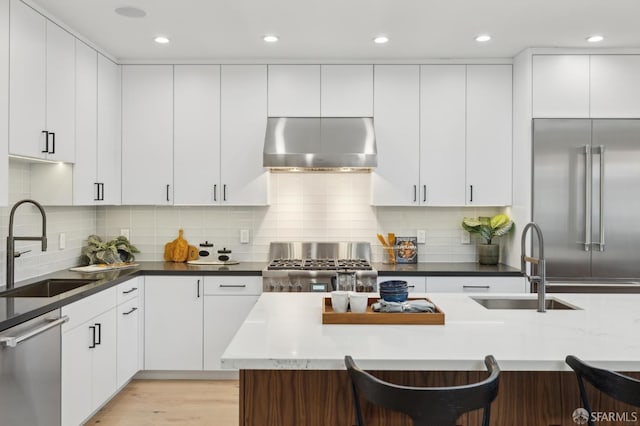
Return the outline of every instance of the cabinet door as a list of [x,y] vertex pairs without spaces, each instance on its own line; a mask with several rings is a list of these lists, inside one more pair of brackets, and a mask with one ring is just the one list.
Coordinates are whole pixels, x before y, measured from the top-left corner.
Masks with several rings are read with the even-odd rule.
[[523,277],[427,277],[426,286],[427,293],[440,292],[444,292],[459,293],[463,292],[476,293],[526,293],[526,279]]
[[92,361],[92,411],[96,410],[114,394],[117,388],[117,370],[116,366],[117,358],[117,353],[116,310],[113,308],[90,321],[96,328],[96,347],[92,353],[93,358]]
[[467,144],[466,148],[468,205],[510,205],[512,185],[511,173],[512,167],[512,65],[468,65],[467,70]]
[[267,86],[267,70],[265,65],[223,65],[221,71],[221,180],[222,186],[217,195],[225,205],[265,205],[269,203],[268,182],[268,172],[262,167],[264,139],[266,124]]
[[53,133],[49,138],[49,150],[46,158],[52,160],[70,162],[75,162],[75,38],[69,33],[52,22],[47,20],[46,27],[46,130]]
[[321,116],[326,117],[373,117],[373,65],[321,65]]
[[220,364],[220,359],[224,351],[238,330],[257,301],[259,296],[255,295],[243,296],[223,296],[206,296],[204,303],[204,370],[217,370],[222,368]]
[[126,205],[164,205],[173,203],[172,189],[173,183],[173,67],[169,65],[124,65],[122,69],[122,180],[122,203]]
[[98,196],[98,189],[96,177],[96,170],[99,163],[97,155],[97,52],[79,40],[76,40],[76,119],[75,123],[76,129],[76,142],[75,163],[73,167],[73,205],[94,205]]
[[372,174],[372,205],[403,206],[418,205],[420,121],[419,108],[420,71],[418,65],[375,65],[374,88],[375,93],[374,104],[374,113],[378,160],[378,166]]
[[8,206],[8,145],[9,125],[8,121],[9,117],[8,101],[9,97],[9,1],[2,1],[0,4],[0,99],[5,100],[0,103],[0,206]]
[[117,306],[117,388],[119,389],[126,383],[138,372],[139,342],[139,317],[141,312],[137,297]]
[[46,130],[46,107],[45,103],[46,81],[46,19],[41,15],[19,0],[12,0],[10,7],[10,121],[9,153],[13,154],[32,157],[43,157],[45,148],[45,137],[42,131]]
[[591,103],[590,118],[640,118],[640,55],[590,55],[590,97]]
[[589,86],[589,55],[533,55],[533,118],[589,118],[590,101]]
[[80,425],[92,411],[92,352],[96,348],[91,348],[93,339],[92,330],[88,327],[93,325],[93,323],[86,322],[69,331],[62,334],[61,383],[62,425]]
[[175,172],[174,183],[174,204],[199,205],[208,205],[216,203],[221,199],[216,193],[220,187],[220,65],[176,65],[174,71],[174,147],[174,168]]
[[179,277],[175,276],[161,277],[150,277],[145,277],[145,370],[202,370],[203,308],[203,300],[202,277]]
[[121,67],[99,53],[98,58],[97,91],[97,120],[98,124],[97,139],[97,156],[98,160],[97,171],[97,182],[101,184],[100,204],[117,205],[121,204],[121,176],[122,146],[121,142],[122,128],[122,98]]
[[398,280],[407,281],[409,293],[426,293],[426,277],[414,276],[379,276],[377,280],[378,288],[380,283],[386,281],[394,280]]
[[268,116],[273,117],[320,117],[320,65],[268,65]]
[[466,166],[465,162],[466,114],[466,65],[426,65],[421,67],[420,99],[420,204],[434,206],[465,205]]

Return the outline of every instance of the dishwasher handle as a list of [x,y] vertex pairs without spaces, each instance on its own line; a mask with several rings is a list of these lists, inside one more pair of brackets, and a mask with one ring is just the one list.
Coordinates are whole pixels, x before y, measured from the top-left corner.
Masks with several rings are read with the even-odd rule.
[[48,319],[49,323],[45,325],[31,330],[19,336],[12,336],[4,337],[0,338],[0,346],[7,347],[15,347],[21,343],[46,331],[56,327],[64,323],[69,321],[69,316],[64,316],[58,319]]

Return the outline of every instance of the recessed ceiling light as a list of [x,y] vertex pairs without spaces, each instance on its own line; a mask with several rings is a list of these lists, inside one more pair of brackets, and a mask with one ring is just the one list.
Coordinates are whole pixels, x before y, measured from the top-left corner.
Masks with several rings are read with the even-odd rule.
[[389,42],[389,38],[387,36],[381,35],[379,36],[377,36],[373,39],[374,43],[379,44],[384,44],[388,42]]
[[141,18],[145,16],[146,16],[146,12],[144,10],[134,7],[130,7],[126,6],[128,7],[120,7],[115,9],[115,13],[122,16],[126,17],[135,18]]
[[475,40],[478,42],[486,42],[490,40],[491,40],[491,36],[486,34],[482,34],[484,35],[479,35],[475,37]]
[[158,36],[154,38],[154,40],[155,42],[161,44],[166,44],[170,42],[170,40],[166,37],[162,36]]
[[267,42],[268,43],[274,43],[278,41],[279,41],[279,37],[275,35],[267,35],[263,36],[263,41]]
[[604,37],[600,35],[592,35],[586,39],[587,41],[593,43],[600,42],[604,40]]

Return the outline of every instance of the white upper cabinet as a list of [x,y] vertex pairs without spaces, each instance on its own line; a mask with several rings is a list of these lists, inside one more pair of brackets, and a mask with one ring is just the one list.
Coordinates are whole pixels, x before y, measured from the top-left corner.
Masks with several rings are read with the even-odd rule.
[[420,107],[420,69],[418,65],[376,65],[374,79],[374,115],[377,147],[378,151],[378,166],[372,174],[372,205],[383,205],[403,206],[418,205],[419,201],[418,187],[419,179]]
[[8,128],[9,106],[9,7],[9,1],[0,1],[0,103],[0,206],[8,206],[8,136],[9,132]]
[[76,40],[76,111],[76,142],[75,163],[73,167],[73,205],[94,205],[99,198],[99,187],[96,177],[96,171],[100,161],[97,155],[97,111],[98,99],[97,95],[98,55],[96,51],[80,41]]
[[174,71],[174,97],[174,186],[174,204],[193,205],[205,205],[216,204],[222,198],[218,195],[222,189],[220,183],[220,65],[176,65]]
[[233,205],[264,205],[269,204],[268,173],[263,167],[263,150],[267,116],[267,65],[223,65],[221,71],[221,191],[216,194],[222,204]]
[[11,154],[69,162],[73,162],[75,153],[75,44],[74,37],[23,3],[18,0],[12,0],[10,10],[10,144],[9,149]]
[[320,117],[320,65],[268,65],[268,116],[273,117]]
[[468,198],[467,205],[511,205],[512,190],[512,65],[467,65],[467,116],[466,121],[467,135],[466,150]]
[[320,86],[321,92],[320,104],[322,117],[373,117],[373,65],[322,65],[320,74],[321,82]]
[[466,166],[465,162],[466,110],[466,65],[423,65],[421,69],[420,106],[420,204],[430,206],[465,205]]
[[589,85],[590,71],[588,55],[533,55],[533,118],[584,118],[589,117]]
[[122,71],[122,205],[162,205],[173,204],[173,65],[124,65]]
[[98,57],[97,90],[97,121],[98,125],[97,138],[97,155],[98,160],[96,181],[99,185],[99,204],[117,205],[121,203],[122,117],[122,90],[121,67],[99,53]]
[[595,118],[640,118],[640,55],[591,55],[590,60],[590,90],[591,104],[590,117]]

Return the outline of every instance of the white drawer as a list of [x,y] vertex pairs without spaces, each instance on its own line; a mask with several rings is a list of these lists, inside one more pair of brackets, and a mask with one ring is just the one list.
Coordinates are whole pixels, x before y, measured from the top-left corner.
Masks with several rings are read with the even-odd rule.
[[235,295],[260,295],[262,292],[262,276],[204,276],[204,295],[218,295],[222,294]]
[[141,277],[137,277],[126,281],[120,284],[116,287],[117,291],[117,304],[119,305],[122,303],[137,297],[140,292],[141,284]]
[[62,333],[66,332],[103,313],[116,306],[116,287],[112,287],[61,308],[61,314],[69,316],[69,321],[62,325]]
[[463,292],[476,293],[526,293],[526,281],[524,277],[427,277],[426,289],[428,293],[441,292],[459,293]]
[[408,285],[409,293],[426,293],[426,277],[416,276],[379,276],[377,280],[378,286],[380,282],[394,280],[398,280],[407,281]]

